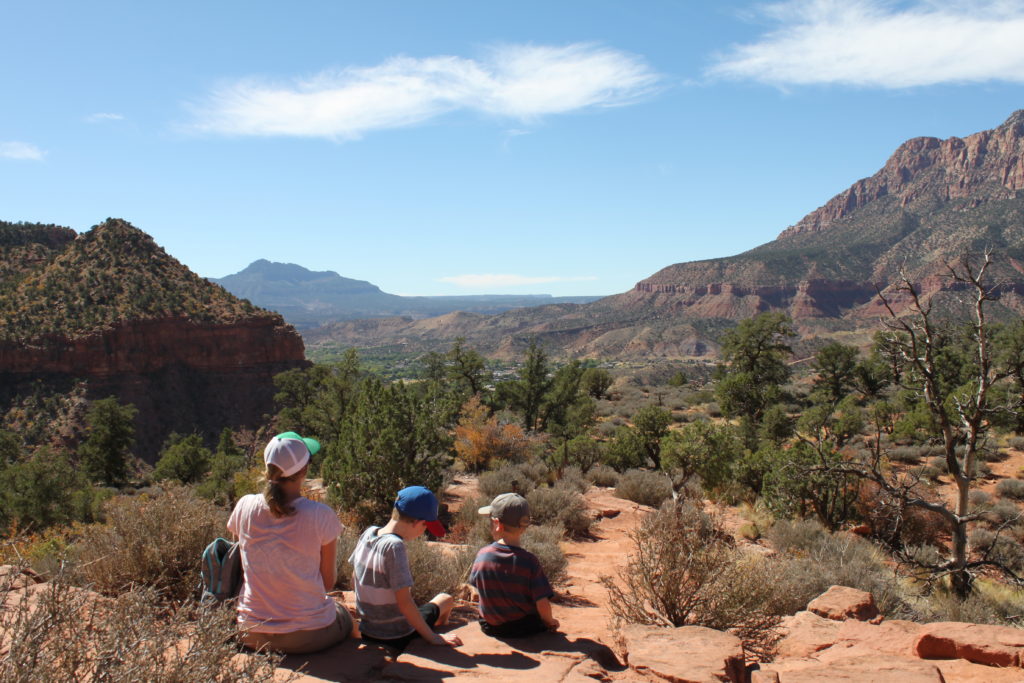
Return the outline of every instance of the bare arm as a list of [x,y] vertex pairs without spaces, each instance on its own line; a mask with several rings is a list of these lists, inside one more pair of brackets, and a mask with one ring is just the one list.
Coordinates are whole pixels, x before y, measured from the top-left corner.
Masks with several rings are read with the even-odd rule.
[[553,618],[552,613],[551,605],[548,598],[542,598],[536,602],[538,614],[543,622],[552,630],[556,630],[559,626],[559,621]]
[[325,592],[331,591],[334,587],[337,581],[336,549],[337,543],[336,539],[322,545],[320,553],[320,572],[323,582]]
[[396,602],[401,613],[423,639],[427,642],[434,645],[446,645],[455,646],[463,644],[457,636],[447,636],[436,633],[427,625],[411,596],[411,587],[407,587],[396,590]]

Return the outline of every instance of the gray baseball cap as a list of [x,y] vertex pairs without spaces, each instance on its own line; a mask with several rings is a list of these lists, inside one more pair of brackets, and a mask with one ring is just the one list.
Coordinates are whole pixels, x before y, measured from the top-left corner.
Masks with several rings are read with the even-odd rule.
[[514,493],[506,493],[496,496],[491,504],[478,509],[479,514],[485,514],[497,519],[507,526],[521,526],[530,522],[530,509],[527,500],[521,495]]

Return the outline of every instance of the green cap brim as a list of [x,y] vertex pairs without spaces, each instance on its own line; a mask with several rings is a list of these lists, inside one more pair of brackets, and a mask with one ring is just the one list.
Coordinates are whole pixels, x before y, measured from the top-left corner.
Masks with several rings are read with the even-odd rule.
[[321,444],[315,439],[302,437],[295,432],[290,431],[276,435],[275,438],[300,440],[304,442],[311,455],[315,455],[321,448]]

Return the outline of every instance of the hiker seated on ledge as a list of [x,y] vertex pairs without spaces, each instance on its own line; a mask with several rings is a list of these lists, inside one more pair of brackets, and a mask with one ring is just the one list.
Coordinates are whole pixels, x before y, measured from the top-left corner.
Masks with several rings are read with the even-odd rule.
[[336,583],[335,558],[337,539],[343,528],[334,511],[324,504],[304,498],[301,494],[311,456],[320,450],[320,444],[314,439],[301,437],[292,431],[272,437],[264,452],[267,484],[263,494],[246,495],[238,501],[227,523],[227,528],[239,541],[244,576],[237,605],[240,640],[246,647],[294,654],[318,651],[342,641],[354,631],[351,615],[326,594]]
[[495,542],[482,548],[476,556],[468,582],[476,588],[479,594],[480,627],[485,634],[495,637],[520,637],[557,629],[560,623],[552,617],[550,601],[553,591],[536,556],[520,546],[521,537],[531,522],[529,505],[525,498],[515,493],[507,493],[497,496],[489,506],[480,508],[478,512],[490,516],[492,537]]
[[390,521],[382,527],[371,526],[364,531],[349,559],[354,568],[353,581],[363,642],[382,644],[401,652],[418,636],[433,645],[459,646],[463,643],[457,636],[437,634],[432,627],[446,624],[454,603],[453,597],[443,592],[418,608],[411,595],[413,582],[404,542],[415,540],[428,530],[438,538],[446,533],[438,518],[438,500],[430,490],[421,486],[410,486],[399,491],[393,507]]

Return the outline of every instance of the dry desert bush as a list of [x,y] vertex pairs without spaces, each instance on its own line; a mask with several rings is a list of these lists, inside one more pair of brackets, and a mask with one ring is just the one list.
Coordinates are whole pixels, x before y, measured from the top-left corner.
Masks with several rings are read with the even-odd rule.
[[1024,480],[1014,479],[1002,479],[996,486],[996,492],[1000,497],[1019,501],[1024,500]]
[[561,527],[566,535],[578,538],[588,536],[593,520],[588,512],[582,495],[575,490],[560,486],[535,488],[526,497],[530,507],[531,519],[536,524],[543,525],[548,524]]
[[440,593],[454,594],[467,578],[474,558],[476,549],[469,546],[439,543],[428,543],[421,538],[405,543],[414,584],[412,588],[412,597],[419,604],[425,603]]
[[669,626],[696,625],[733,632],[742,640],[745,649],[763,661],[772,658],[781,635],[778,628],[780,618],[775,610],[779,570],[771,560],[748,555],[737,549],[717,519],[690,502],[666,502],[659,510],[648,515],[633,534],[633,550],[616,578],[605,576],[602,581],[609,593],[609,606],[614,618],[625,622]]
[[1015,626],[1020,627],[1024,613],[1024,590],[993,581],[981,579],[975,582],[974,591],[966,600],[961,600],[944,588],[937,590],[918,605],[920,620],[928,622],[960,622]]
[[71,585],[63,574],[48,583],[17,591],[9,580],[0,579],[0,680],[12,683],[50,683],[56,681],[102,681],[112,683],[177,683],[183,681],[216,681],[226,683],[291,679],[274,678],[278,657],[261,654],[240,655],[233,638],[236,631],[234,611],[229,608],[210,609],[188,602],[170,610],[162,607],[153,589],[135,588],[109,599]]
[[505,465],[495,470],[482,473],[478,480],[478,486],[481,493],[489,498],[508,492],[517,492],[524,496],[537,487],[538,483],[547,475],[547,469],[541,464],[522,463],[515,465]]
[[613,487],[617,485],[620,474],[613,468],[604,464],[597,464],[588,470],[585,476],[593,485],[603,487]]
[[890,618],[912,616],[907,597],[901,588],[894,570],[886,566],[878,549],[868,541],[847,532],[831,533],[815,520],[782,520],[775,523],[765,534],[780,554],[779,561],[786,568],[779,583],[779,595],[776,608],[780,613],[789,614],[804,609],[809,601],[823,593],[832,585],[848,586],[872,593],[881,613]]
[[176,485],[149,494],[111,499],[106,506],[106,523],[85,526],[74,544],[76,558],[75,579],[106,595],[117,595],[137,585],[148,586],[158,591],[164,600],[179,601],[195,595],[199,580],[199,559],[204,548],[216,537],[226,535],[226,512],[209,501],[198,497],[191,488]]
[[582,494],[587,492],[591,486],[591,482],[585,477],[583,469],[576,465],[570,465],[562,469],[555,484],[558,487],[575,491]]
[[637,469],[631,469],[622,474],[615,485],[615,493],[617,497],[653,507],[657,507],[672,496],[672,481],[663,473]]

